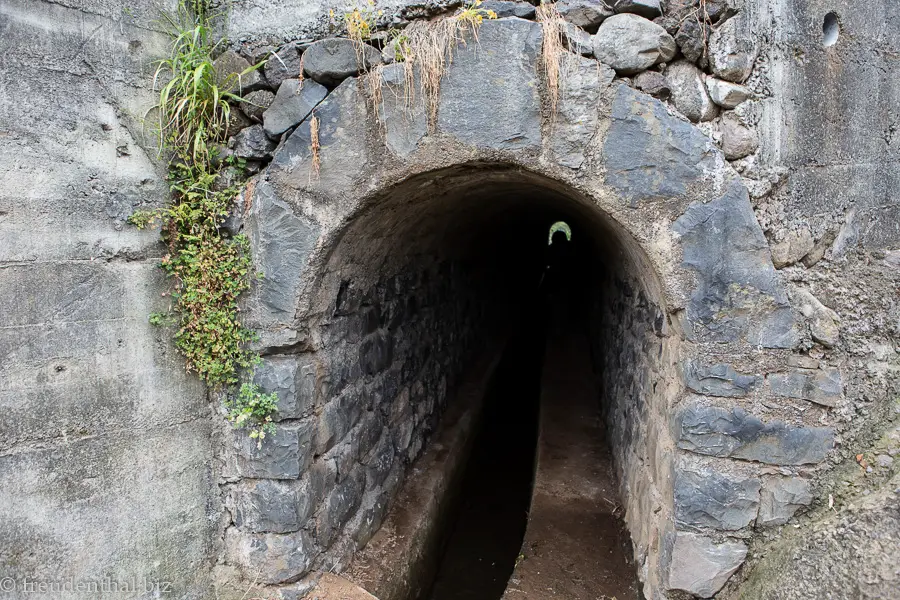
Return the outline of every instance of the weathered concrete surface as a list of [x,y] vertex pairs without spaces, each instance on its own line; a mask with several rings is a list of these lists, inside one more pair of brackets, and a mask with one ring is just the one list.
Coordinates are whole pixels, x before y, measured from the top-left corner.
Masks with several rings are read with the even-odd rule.
[[[156,230],[138,231],[123,222],[136,209],[160,205],[168,194],[153,152],[142,147],[140,117],[153,102],[151,61],[164,54],[168,39],[156,31],[159,7],[173,8],[174,2],[134,1],[124,6],[92,0],[75,3],[9,0],[0,5],[0,164],[0,403],[5,415],[0,433],[0,577],[53,582],[146,581],[177,598],[209,598],[210,571],[218,555],[218,521],[222,514],[214,455],[216,425],[201,385],[185,372],[166,331],[153,328],[147,322],[148,313],[166,310],[165,283],[157,264],[162,251]],[[19,587],[10,597],[36,596]],[[44,597],[73,598],[64,593]]]

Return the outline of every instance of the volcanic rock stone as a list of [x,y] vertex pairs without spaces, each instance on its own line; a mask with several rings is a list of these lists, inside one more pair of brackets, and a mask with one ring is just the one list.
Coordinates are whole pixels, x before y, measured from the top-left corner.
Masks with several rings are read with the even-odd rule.
[[243,483],[236,489],[234,524],[243,530],[258,533],[287,533],[299,530],[304,525],[321,498],[321,488],[317,489],[311,484],[311,477],[298,482],[286,482],[266,479],[252,480]]
[[607,18],[614,14],[612,8],[603,0],[557,0],[556,7],[562,17],[571,24],[593,31]]
[[614,10],[617,14],[626,13],[636,14],[647,19],[653,19],[661,15],[660,0],[615,0]]
[[601,91],[608,87],[615,75],[612,69],[589,58],[572,57],[569,67],[561,75],[560,93],[555,124],[551,134],[551,147],[556,158],[560,164],[573,169],[580,168],[584,162],[586,149],[596,132],[599,120],[597,109]]
[[802,227],[801,229],[789,232],[782,241],[772,245],[771,250],[773,263],[776,269],[780,269],[794,264],[798,262],[812,250],[815,244],[811,233],[808,227]]
[[365,488],[365,470],[360,466],[332,490],[317,518],[315,528],[317,542],[326,547],[331,545],[343,527],[349,520],[360,506]]
[[811,336],[816,341],[828,348],[834,347],[839,342],[840,334],[840,319],[836,312],[822,304],[812,293],[803,288],[797,288],[793,293],[796,305],[809,323]]
[[744,102],[750,97],[751,93],[749,89],[741,85],[725,81],[711,77],[706,77],[706,84],[707,90],[712,101],[719,106],[726,109],[732,109]]
[[719,78],[736,83],[743,83],[751,73],[758,51],[753,34],[748,30],[744,20],[737,17],[726,21],[713,32],[709,39],[709,63],[714,74]]
[[771,393],[777,396],[802,399],[824,406],[834,407],[840,399],[842,392],[841,372],[837,369],[813,370],[799,369],[781,373],[771,373],[766,377]]
[[311,112],[327,95],[327,88],[311,80],[300,81],[295,79],[288,79],[282,83],[271,105],[263,114],[264,128],[268,135],[274,137],[279,135],[298,124],[308,117]]
[[516,17],[526,19],[531,19],[535,17],[536,7],[528,2],[520,1],[498,0],[486,0],[478,7],[484,10],[492,11],[496,14],[497,18]]
[[834,433],[831,428],[789,426],[779,420],[765,424],[759,419],[748,414],[743,409],[735,408],[731,411],[716,407],[690,406],[685,409],[679,417],[680,429],[677,442],[679,448],[701,454],[750,460],[771,464],[786,465],[814,464],[822,461],[833,445]]
[[269,178],[295,189],[305,189],[314,188],[325,192],[348,188],[361,176],[359,165],[366,165],[370,147],[365,143],[367,126],[368,110],[357,79],[351,77],[334,89],[316,109],[319,148],[317,164],[313,155],[311,119],[304,120],[287,139],[274,157],[269,169]]
[[294,43],[289,43],[282,47],[276,52],[267,57],[263,70],[265,78],[271,88],[276,90],[281,86],[282,82],[288,79],[297,79],[300,75],[302,66],[301,57],[297,47]]
[[808,481],[803,479],[794,477],[795,478],[777,478],[764,481],[761,491],[759,515],[756,522],[757,526],[771,526],[784,524],[791,518],[798,509],[811,503],[813,499]]
[[242,477],[280,479],[297,479],[312,459],[312,452],[309,446],[311,428],[307,423],[299,426],[289,426],[279,425],[260,442],[250,438],[245,430],[234,430],[235,451],[237,471]]
[[[537,67],[541,46],[541,26],[537,23],[520,19],[485,20],[479,29],[479,44],[472,43],[457,50],[442,82],[438,115],[438,128],[464,143],[483,148],[502,149],[516,149],[540,145],[541,140],[540,79]],[[472,90],[478,90],[479,102],[491,110],[471,111]],[[482,48],[492,48],[492,52],[484,52]]]
[[700,364],[696,361],[688,361],[683,369],[687,386],[692,390],[701,394],[720,397],[746,397],[753,388],[760,383],[762,377],[755,375],[748,375],[737,373],[731,365],[725,364],[718,364],[707,367]]
[[241,111],[255,121],[261,122],[263,118],[263,114],[270,105],[275,97],[275,94],[267,90],[258,90],[244,96],[240,105]]
[[711,527],[722,530],[735,531],[747,526],[756,519],[759,506],[760,484],[759,479],[733,479],[711,471],[698,472],[685,470],[676,472],[674,493],[676,522],[692,527]]
[[632,14],[621,14],[605,19],[593,39],[594,55],[597,59],[613,68],[621,75],[630,75],[638,73],[656,64],[669,61],[675,54],[677,49],[674,39],[660,26],[642,17]]
[[361,51],[353,40],[342,38],[330,38],[315,42],[306,49],[303,55],[303,66],[305,75],[324,85],[335,86],[348,77],[356,75],[382,62],[381,53],[375,48],[367,44],[362,44]]
[[707,66],[708,61],[707,56],[706,40],[709,39],[710,31],[709,27],[705,25],[702,26],[696,18],[687,18],[682,23],[675,34],[674,38],[678,46],[687,60],[703,68]]
[[218,83],[225,86],[225,91],[233,92],[241,95],[263,87],[264,83],[258,69],[252,69],[250,63],[234,51],[228,50],[214,60],[213,65]]
[[693,122],[708,121],[714,118],[719,113],[716,107],[712,102],[703,81],[703,73],[693,64],[687,61],[678,61],[669,66],[666,70],[666,77],[671,86],[673,102],[678,110]]
[[564,41],[569,51],[584,56],[593,56],[593,48],[592,37],[584,30],[570,23],[565,23],[564,34]]
[[314,409],[317,400],[316,371],[315,359],[306,355],[291,355],[268,357],[264,358],[254,371],[254,381],[264,393],[275,393],[278,397],[278,419],[299,418],[306,416]]
[[744,561],[748,550],[745,544],[732,541],[717,543],[712,539],[698,534],[678,531],[675,535],[669,568],[669,588],[684,591],[703,598],[709,598],[715,595]]
[[234,556],[247,572],[253,573],[256,581],[265,584],[275,584],[297,579],[308,572],[312,560],[316,554],[316,548],[309,534],[303,530],[288,534],[267,533],[259,534],[239,534],[235,531],[229,530],[226,540],[230,556]]
[[[690,184],[705,173],[716,169],[716,153],[709,138],[685,121],[672,115],[662,103],[623,84],[618,87],[613,103],[612,120],[603,147],[603,158],[607,167],[606,182],[633,205],[645,201],[676,197],[685,194]],[[747,200],[748,218],[752,214]],[[759,232],[763,245],[765,240]]]
[[732,113],[727,113],[722,117],[721,129],[722,135],[721,146],[725,157],[729,160],[736,160],[753,154],[759,148],[759,140],[756,132],[743,124],[740,120],[738,116]]
[[[768,348],[792,348],[798,343],[799,336],[787,295],[771,263],[768,245],[750,204],[747,190],[736,180],[730,183],[723,197],[706,203],[693,203],[672,227],[684,250],[684,263],[698,273],[698,284],[686,309],[693,336],[712,341],[732,341],[744,336],[749,343]],[[741,248],[742,252],[732,252],[735,247]]]
[[257,283],[259,303],[267,312],[266,318],[279,323],[286,323],[293,319],[300,277],[318,236],[318,227],[309,221],[295,215],[291,206],[276,196],[268,183],[262,182],[255,187],[255,196],[247,226],[255,264],[264,277]]
[[646,93],[658,98],[666,98],[670,96],[671,92],[671,85],[663,74],[656,71],[644,71],[636,76],[633,81],[636,88]]
[[262,125],[257,124],[242,130],[233,138],[234,145],[232,149],[235,156],[250,160],[261,160],[269,156],[275,148],[277,144],[268,138]]

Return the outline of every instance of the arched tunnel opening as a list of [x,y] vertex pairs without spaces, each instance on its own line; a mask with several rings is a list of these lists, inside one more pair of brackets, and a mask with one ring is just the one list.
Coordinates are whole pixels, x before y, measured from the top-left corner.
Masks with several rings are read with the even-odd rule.
[[[497,164],[471,164],[411,178],[375,196],[333,241],[323,274],[320,321],[324,340],[334,340],[337,356],[359,350],[359,372],[338,374],[338,381],[380,376],[379,400],[373,403],[393,441],[396,464],[410,465],[420,456],[465,373],[479,359],[497,364],[485,389],[482,416],[461,483],[455,488],[456,508],[441,537],[440,558],[432,576],[414,595],[422,600],[502,598],[512,589],[540,591],[543,598],[638,598],[635,553],[646,556],[654,520],[650,513],[660,500],[653,483],[661,467],[654,458],[662,436],[652,430],[653,410],[664,410],[664,387],[655,382],[663,370],[665,335],[659,289],[642,253],[627,233],[582,193],[536,174]],[[561,221],[567,226],[553,234],[550,228]]]

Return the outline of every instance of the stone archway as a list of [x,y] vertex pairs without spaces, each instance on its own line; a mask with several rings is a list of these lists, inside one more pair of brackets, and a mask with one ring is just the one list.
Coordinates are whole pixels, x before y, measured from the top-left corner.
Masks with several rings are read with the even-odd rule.
[[[466,344],[452,335],[470,331],[467,320],[480,312],[478,289],[461,264],[470,258],[465,226],[484,228],[525,205],[536,223],[552,209],[580,218],[610,258],[610,281],[627,284],[620,310],[606,321],[620,328],[609,339],[626,340],[628,359],[607,353],[610,363],[627,363],[605,391],[626,516],[647,597],[664,597],[667,588],[711,596],[740,565],[748,547],[734,534],[748,531],[761,512],[759,464],[807,464],[821,461],[831,444],[831,430],[775,420],[765,423],[750,415],[763,386],[807,385],[805,381],[766,379],[753,374],[783,366],[797,338],[792,313],[741,181],[708,138],[653,99],[613,80],[613,72],[594,60],[577,58],[562,77],[557,111],[549,112],[539,69],[541,26],[515,17],[484,23],[477,43],[460,49],[443,77],[436,121],[430,125],[424,100],[405,96],[403,64],[384,67],[377,96],[366,77],[343,80],[304,122],[288,137],[256,184],[246,225],[263,278],[248,307],[259,330],[265,359],[257,378],[281,396],[279,429],[259,450],[240,441],[231,464],[233,523],[227,530],[228,559],[272,586],[292,582],[322,564],[340,564],[377,529],[392,493],[439,418],[453,371],[462,369]],[[431,323],[444,363],[395,365],[418,329],[410,328],[401,340],[390,329],[406,290],[418,286],[434,303],[463,298],[448,319]],[[392,408],[382,421],[369,408],[386,400]],[[383,372],[406,367],[405,380],[387,382]],[[524,217],[514,222],[526,228],[535,224]]]

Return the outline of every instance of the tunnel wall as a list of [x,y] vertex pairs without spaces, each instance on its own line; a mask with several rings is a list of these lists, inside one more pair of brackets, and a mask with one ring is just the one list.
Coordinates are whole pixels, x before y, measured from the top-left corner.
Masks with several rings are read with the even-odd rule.
[[235,484],[229,487],[228,506],[234,516],[233,526],[226,531],[229,558],[248,572],[257,573],[262,585],[290,583],[314,568],[330,570],[346,568],[352,554],[375,534],[410,466],[422,452],[478,342],[485,342],[484,307],[468,272],[458,263],[426,257],[395,263],[392,275],[349,270],[337,260],[322,285],[327,311],[314,320],[319,343],[314,351],[267,355],[256,372],[256,381],[265,390],[279,394],[279,421],[275,435],[260,448],[242,432],[236,432],[230,461]]

